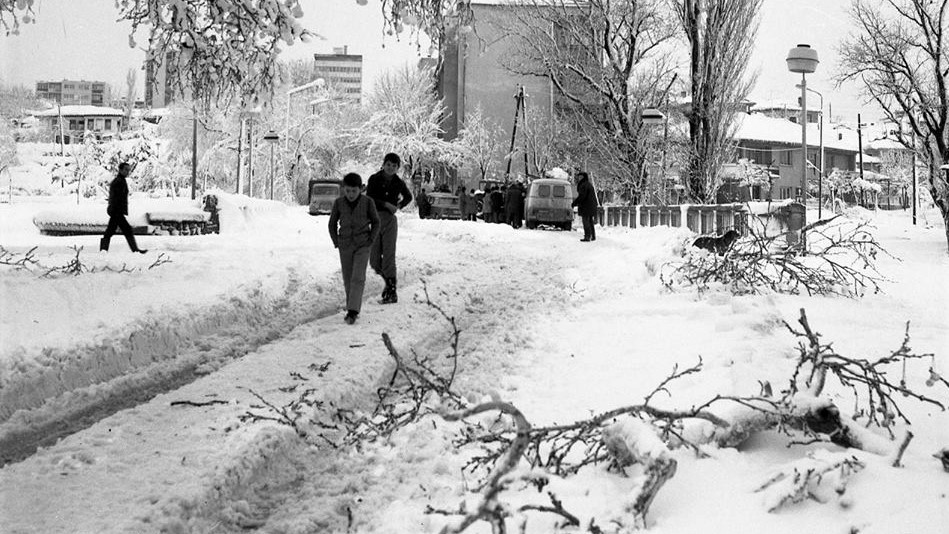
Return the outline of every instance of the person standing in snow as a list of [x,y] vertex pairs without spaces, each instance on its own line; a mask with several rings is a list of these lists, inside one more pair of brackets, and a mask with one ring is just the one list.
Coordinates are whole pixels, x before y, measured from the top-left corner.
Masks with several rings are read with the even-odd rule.
[[416,198],[416,203],[418,208],[419,214],[419,219],[424,219],[428,218],[431,214],[431,204],[429,199],[425,192],[425,188],[420,189],[419,193]]
[[515,229],[520,228],[523,219],[522,210],[524,191],[520,186],[520,182],[515,182],[508,187],[506,194],[504,203],[505,207],[506,218],[505,222],[510,225]]
[[401,166],[401,159],[396,153],[387,153],[384,158],[382,169],[369,178],[365,194],[374,202],[381,220],[379,236],[373,241],[369,262],[374,271],[384,279],[385,285],[381,302],[385,304],[397,302],[397,282],[396,249],[398,226],[396,212],[410,203],[413,197],[403,180],[396,174]]
[[132,251],[144,254],[147,250],[138,248],[131,225],[127,222],[129,189],[126,178],[130,174],[131,168],[130,163],[123,162],[119,165],[117,175],[110,184],[109,191],[107,212],[109,218],[104,235],[100,240],[100,251],[108,251],[111,239],[117,229],[121,230]]
[[579,171],[576,175],[578,196],[572,201],[572,206],[577,207],[577,211],[581,218],[584,232],[584,238],[580,240],[583,242],[595,241],[596,240],[594,219],[598,205],[596,194],[591,182],[587,173],[583,171]]
[[460,219],[464,221],[468,219],[468,207],[469,199],[464,185],[460,185],[457,189],[457,194],[459,201],[459,211]]
[[343,179],[342,195],[334,201],[329,220],[329,233],[335,247],[339,250],[340,262],[346,297],[347,313],[344,320],[348,324],[353,324],[360,313],[366,277],[366,271],[372,245],[380,231],[380,219],[374,202],[362,193],[362,177],[355,173],[347,173]]

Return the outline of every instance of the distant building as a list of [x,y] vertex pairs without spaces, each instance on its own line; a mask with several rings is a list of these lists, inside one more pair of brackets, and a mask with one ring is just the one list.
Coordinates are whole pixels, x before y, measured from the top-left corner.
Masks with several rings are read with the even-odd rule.
[[[747,188],[741,187],[735,164],[726,164],[723,169],[725,183],[720,192],[719,201],[742,201],[752,199],[785,199],[798,197],[800,193],[801,173],[801,126],[786,119],[771,117],[763,113],[741,114],[737,117],[736,150],[733,161],[746,160],[769,177],[767,184],[760,184]],[[835,134],[832,126],[828,124],[823,139],[823,165],[825,177],[835,169],[842,171],[854,171],[858,169],[858,144],[855,137]],[[820,131],[817,124],[809,124],[807,136],[807,180],[816,182],[820,173],[821,161]]]
[[35,113],[35,117],[48,125],[53,137],[52,141],[59,142],[60,138],[60,116],[62,120],[63,143],[81,143],[86,132],[91,132],[98,139],[110,138],[120,131],[125,114],[122,110],[100,106],[82,105],[64,105],[60,107]]
[[72,80],[64,79],[60,81],[37,81],[36,86],[36,94],[37,98],[53,101],[62,105],[78,105],[107,106],[111,101],[111,90],[107,83],[98,81]]
[[[801,114],[801,108],[799,104],[789,104],[785,102],[778,102],[772,101],[766,103],[756,104],[750,107],[750,112],[761,114],[773,118],[785,119],[794,123],[799,123]],[[809,103],[807,113],[807,123],[818,123],[820,119],[820,109],[816,109]]]
[[314,54],[314,76],[325,80],[327,87],[337,90],[346,98],[357,103],[361,101],[362,86],[363,60],[362,55],[356,55],[348,54],[348,47],[334,48],[334,54]]
[[172,82],[172,78],[169,74],[169,65],[173,65],[173,52],[168,52],[164,62],[145,63],[145,74],[144,103],[146,108],[160,108],[167,107],[170,103],[174,101],[175,93]]
[[[477,35],[470,32],[453,34],[457,38],[447,40],[443,54],[443,72],[439,94],[443,96],[446,110],[442,123],[445,140],[455,139],[464,127],[467,116],[477,108],[481,109],[483,116],[499,126],[507,137],[513,129],[517,94],[520,87],[524,88],[526,109],[535,117],[552,117],[557,110],[570,108],[571,104],[560,96],[549,79],[539,77],[513,74],[504,67],[504,61],[515,48],[515,39],[505,35],[500,23],[512,7],[494,2],[474,0],[469,4],[477,29]],[[527,171],[516,160],[511,170],[512,174]],[[503,175],[499,172],[488,177],[502,179]]]

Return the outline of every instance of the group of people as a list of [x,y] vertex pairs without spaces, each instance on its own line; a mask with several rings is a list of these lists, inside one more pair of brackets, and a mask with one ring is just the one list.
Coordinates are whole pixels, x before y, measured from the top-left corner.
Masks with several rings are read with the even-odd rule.
[[[342,180],[342,195],[334,201],[328,224],[329,235],[339,254],[346,298],[347,313],[344,320],[348,324],[354,324],[360,312],[366,279],[367,264],[383,279],[385,286],[381,296],[381,304],[398,303],[396,253],[398,230],[397,212],[410,204],[414,197],[406,184],[397,174],[401,166],[401,159],[396,153],[389,153],[384,156],[381,170],[369,177],[364,192],[362,177],[356,173],[347,173]],[[127,220],[129,191],[126,179],[132,168],[126,161],[119,165],[117,177],[110,183],[108,207],[109,222],[100,243],[100,250],[108,251],[111,238],[117,230],[121,230],[133,252],[147,253],[138,247],[131,227]],[[519,229],[523,221],[526,190],[521,183],[517,182],[507,186],[489,187],[484,193],[482,211],[485,222],[509,224]],[[596,197],[586,173],[580,172],[577,176],[578,196],[573,203],[583,221],[584,241],[595,240],[594,219],[596,207]],[[462,186],[458,192],[462,219],[475,220],[478,207],[474,190],[467,194]]]
[[515,182],[509,185],[495,186],[489,186],[484,193],[482,204],[482,211],[484,222],[497,223],[506,223],[517,229],[523,225],[526,194],[526,189],[521,182]]

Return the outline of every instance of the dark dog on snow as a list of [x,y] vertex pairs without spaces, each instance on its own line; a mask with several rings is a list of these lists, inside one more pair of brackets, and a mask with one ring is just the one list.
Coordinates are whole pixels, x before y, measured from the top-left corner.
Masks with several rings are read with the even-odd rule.
[[707,250],[721,256],[732,247],[733,243],[741,236],[736,230],[730,229],[720,236],[701,236],[695,239],[692,245],[695,247]]

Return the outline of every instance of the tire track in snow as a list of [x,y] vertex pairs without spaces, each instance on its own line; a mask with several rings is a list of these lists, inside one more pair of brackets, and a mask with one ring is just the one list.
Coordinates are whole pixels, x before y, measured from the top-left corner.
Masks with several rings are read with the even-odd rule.
[[175,390],[287,333],[297,326],[336,313],[340,295],[332,283],[305,281],[296,270],[290,270],[282,293],[270,296],[256,287],[231,297],[225,302],[176,316],[140,321],[133,331],[96,344],[63,351],[48,351],[41,356],[26,356],[21,359],[32,364],[12,365],[0,386],[0,466],[26,459],[40,447],[47,446],[121,410],[143,403],[162,393]]

